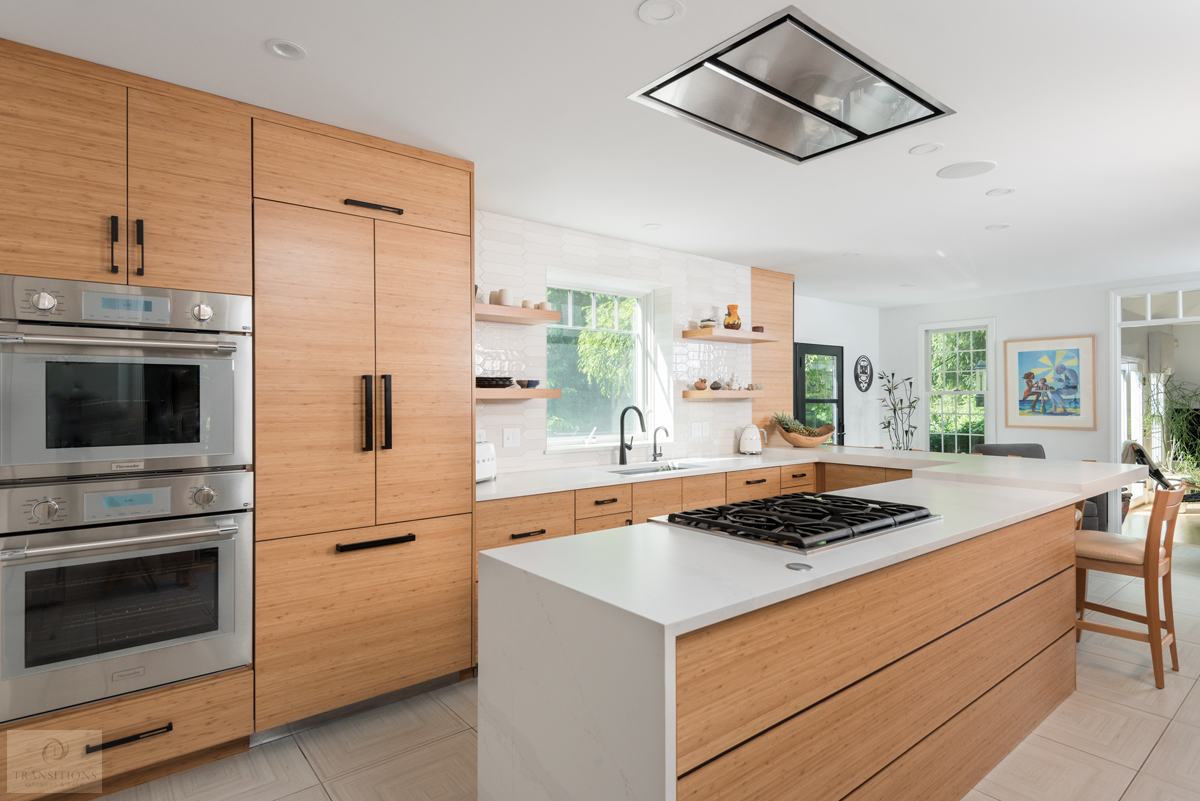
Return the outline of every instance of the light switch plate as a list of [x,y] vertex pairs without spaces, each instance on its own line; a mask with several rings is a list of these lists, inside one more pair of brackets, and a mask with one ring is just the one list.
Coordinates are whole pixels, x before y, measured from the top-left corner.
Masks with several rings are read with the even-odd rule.
[[475,433],[475,439],[476,443],[482,443],[486,442],[486,429],[477,429]]
[[518,428],[505,428],[503,431],[503,446],[507,448],[510,447],[519,447],[521,442],[521,430]]
[[703,421],[702,426],[702,436],[710,436],[710,421]]
[[703,426],[701,422],[697,421],[692,423],[692,436],[697,438],[703,436]]

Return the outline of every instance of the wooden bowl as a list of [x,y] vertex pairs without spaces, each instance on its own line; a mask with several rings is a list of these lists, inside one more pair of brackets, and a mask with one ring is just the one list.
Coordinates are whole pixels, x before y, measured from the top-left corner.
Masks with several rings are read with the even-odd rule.
[[791,433],[778,428],[779,432],[784,439],[795,447],[806,448],[813,448],[821,445],[828,441],[835,431],[835,426],[828,425],[818,429],[818,436],[806,436],[799,434]]

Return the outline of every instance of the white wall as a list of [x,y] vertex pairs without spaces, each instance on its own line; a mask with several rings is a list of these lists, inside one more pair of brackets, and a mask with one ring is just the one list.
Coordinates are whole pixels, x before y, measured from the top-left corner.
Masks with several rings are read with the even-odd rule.
[[839,346],[844,349],[843,368],[846,445],[872,447],[883,444],[879,424],[881,419],[879,385],[877,380],[866,393],[860,392],[854,384],[853,375],[854,365],[860,355],[865,355],[871,360],[876,372],[887,367],[880,363],[880,309],[842,303],[797,295],[795,299],[794,326],[794,340],[798,343]]
[[1200,324],[1185,324],[1172,326],[1172,331],[1178,343],[1175,355],[1175,372],[1173,380],[1176,383],[1186,383],[1194,385],[1200,385]]

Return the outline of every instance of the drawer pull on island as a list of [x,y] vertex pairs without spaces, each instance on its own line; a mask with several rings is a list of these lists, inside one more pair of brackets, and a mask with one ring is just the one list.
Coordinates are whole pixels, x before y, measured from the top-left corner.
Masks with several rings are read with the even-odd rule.
[[615,503],[619,500],[616,498],[610,498],[612,499],[598,500],[594,501],[595,505],[605,505]]
[[416,535],[411,533],[403,536],[346,544],[335,544],[335,551],[339,553],[412,542],[416,540]]
[[147,739],[151,737],[168,733],[173,731],[173,723],[169,722],[164,726],[141,733],[121,738],[108,742],[101,743],[100,745],[85,745],[85,753],[90,754],[127,744]]
[[807,477],[807,473],[801,473],[799,474],[793,474],[792,477],[793,479],[803,478]]
[[745,483],[748,485],[752,485],[766,483],[767,479],[758,479],[756,480],[747,480]]
[[403,215],[403,209],[367,202],[349,199],[345,199],[343,204],[359,207],[383,211],[393,212],[399,215]]
[[545,534],[547,530],[543,528],[535,531],[509,535],[511,539],[515,540],[537,536]]

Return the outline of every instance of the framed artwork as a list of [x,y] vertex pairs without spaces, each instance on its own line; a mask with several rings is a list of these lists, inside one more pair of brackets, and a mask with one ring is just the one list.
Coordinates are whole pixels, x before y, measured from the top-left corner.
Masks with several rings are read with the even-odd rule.
[[1012,340],[1005,340],[1005,425],[1010,428],[1026,428],[1096,430],[1095,355],[1095,335],[1059,338]]

